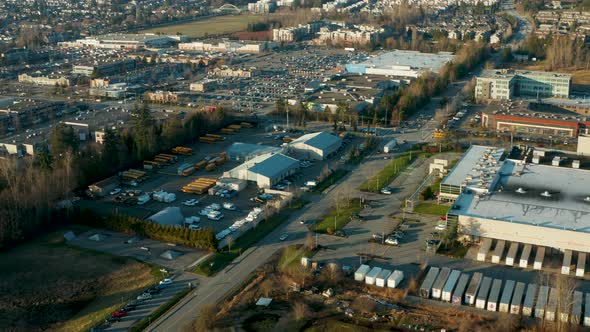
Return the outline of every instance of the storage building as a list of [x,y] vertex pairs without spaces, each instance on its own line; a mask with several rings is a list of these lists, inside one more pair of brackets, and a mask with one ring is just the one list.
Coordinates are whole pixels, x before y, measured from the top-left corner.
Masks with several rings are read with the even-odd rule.
[[275,154],[266,154],[255,157],[249,160],[229,171],[224,172],[223,177],[228,178],[233,178],[256,182],[260,188],[269,188],[289,176],[297,172],[299,168],[299,161],[295,159],[280,153]]
[[317,133],[306,134],[288,144],[288,152],[300,159],[312,159],[321,160],[326,159],[331,155],[338,151],[342,143],[342,139],[334,135],[323,132],[315,132]]
[[263,145],[243,143],[239,142],[234,142],[227,150],[227,155],[230,160],[237,161],[247,161],[255,157],[266,154],[271,153],[277,153],[281,151],[281,149],[277,147]]

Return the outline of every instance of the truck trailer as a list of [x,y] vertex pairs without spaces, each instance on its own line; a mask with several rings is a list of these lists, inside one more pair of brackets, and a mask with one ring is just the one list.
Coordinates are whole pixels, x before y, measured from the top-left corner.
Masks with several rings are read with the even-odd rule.
[[371,269],[370,266],[362,264],[357,270],[354,275],[355,280],[358,281],[362,281],[364,280],[366,275],[370,270]]
[[510,307],[510,313],[512,314],[516,314],[516,315],[520,314],[522,305],[523,298],[526,288],[525,289],[526,284],[522,282],[518,282],[515,287]]
[[553,322],[556,318],[557,314],[558,290],[555,288],[550,288],[549,293],[549,295],[546,307],[545,314],[545,319]]
[[449,267],[443,267],[440,272],[436,280],[433,285],[432,290],[432,297],[436,299],[440,299],[442,295],[442,291],[451,271]]
[[399,286],[402,281],[404,277],[403,271],[395,270],[389,277],[387,280],[387,287],[391,288],[395,288]]
[[475,304],[476,308],[480,309],[485,310],[489,292],[492,284],[492,279],[489,277],[484,277],[479,288]]
[[580,291],[574,291],[573,296],[573,302],[572,311],[570,319],[571,324],[579,325],[581,321],[582,308],[583,300],[583,293]]
[[562,265],[561,270],[561,274],[568,275],[570,274],[571,265],[572,257],[573,252],[570,250],[565,250],[564,252],[564,256]]
[[543,318],[545,315],[545,308],[547,304],[547,301],[549,293],[549,287],[547,286],[540,286],[535,307],[535,317],[538,318]]
[[515,285],[515,281],[511,280],[507,280],[505,284],[500,301],[499,311],[502,312],[506,313],[510,311],[511,302],[514,290]]
[[500,293],[502,288],[502,280],[500,279],[494,279],[491,288],[490,293],[488,298],[487,309],[489,311],[497,311],[498,309],[498,302],[500,297]]
[[374,267],[366,274],[365,279],[365,283],[369,285],[374,285],[376,281],[377,276],[378,276],[380,272],[381,274],[382,268],[378,267]]
[[537,251],[535,257],[533,268],[535,270],[541,270],[545,254],[545,250],[546,248],[542,246],[538,246],[540,247],[537,247]]
[[435,267],[431,267],[425,278],[422,283],[421,287],[420,288],[420,296],[424,298],[429,298],[430,296],[432,287],[437,277],[440,270],[439,268]]
[[578,255],[576,269],[576,276],[579,277],[583,277],[585,273],[586,255],[586,253],[584,252],[578,252]]
[[498,264],[502,258],[506,243],[505,240],[498,240],[492,254],[492,260],[491,258],[492,263],[494,263]]
[[452,296],[451,303],[455,305],[460,305],[463,303],[465,291],[466,291],[469,281],[469,274],[461,274],[461,275],[457,283],[457,285],[454,291]]
[[513,266],[515,260],[519,245],[518,246],[518,242],[512,242],[510,246],[506,257],[505,264],[508,266]]
[[387,281],[392,272],[391,270],[383,269],[378,275],[375,282],[376,286],[381,287],[385,287],[387,283]]
[[470,305],[474,305],[476,301],[478,291],[483,277],[482,273],[478,272],[475,272],[468,286],[467,290],[465,294],[465,302],[463,303]]
[[482,243],[482,244],[479,249],[477,256],[477,261],[481,261],[484,262],[491,247],[492,243],[492,239],[490,238],[485,238]]
[[529,284],[527,287],[525,298],[523,302],[522,308],[522,312],[523,316],[527,317],[531,317],[533,314],[534,305],[536,301],[538,289],[538,285],[536,284]]
[[447,302],[451,302],[452,298],[452,294],[458,281],[461,274],[462,273],[458,270],[452,270],[443,288],[441,299]]

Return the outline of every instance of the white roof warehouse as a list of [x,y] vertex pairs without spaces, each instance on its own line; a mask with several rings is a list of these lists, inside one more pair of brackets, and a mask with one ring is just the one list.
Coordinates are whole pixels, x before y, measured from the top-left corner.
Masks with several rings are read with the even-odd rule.
[[288,144],[288,152],[302,159],[310,159],[323,160],[337,151],[340,147],[342,143],[342,139],[334,135],[323,132],[315,132],[317,133],[306,134]]

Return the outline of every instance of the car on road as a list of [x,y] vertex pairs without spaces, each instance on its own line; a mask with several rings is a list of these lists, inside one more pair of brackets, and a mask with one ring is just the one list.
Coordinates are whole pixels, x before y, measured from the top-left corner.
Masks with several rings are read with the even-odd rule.
[[111,195],[115,195],[119,194],[122,190],[121,188],[116,188],[112,190],[108,193]]
[[383,187],[380,191],[381,194],[390,195],[393,193],[393,188],[386,186],[388,187]]
[[159,282],[160,287],[161,286],[167,286],[172,284],[173,283],[172,279],[168,278],[166,278],[164,279]]
[[140,295],[137,298],[137,300],[147,300],[152,298],[152,295],[149,293],[144,293]]
[[127,312],[132,311],[136,309],[138,305],[130,304],[128,304],[126,305],[121,309]]
[[282,234],[279,239],[281,240],[279,241],[283,241],[287,239],[288,235],[289,234],[284,233],[286,234]]
[[120,308],[120,310],[112,312],[111,315],[111,317],[114,317],[119,318],[127,316],[128,312]]
[[155,286],[153,287],[151,287],[146,290],[146,293],[148,293],[152,295],[154,295],[160,293],[160,291],[161,291],[159,287]]

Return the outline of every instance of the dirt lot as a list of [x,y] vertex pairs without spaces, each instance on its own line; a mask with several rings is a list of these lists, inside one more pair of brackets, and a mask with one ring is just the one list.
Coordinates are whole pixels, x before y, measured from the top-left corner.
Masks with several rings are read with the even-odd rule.
[[150,267],[130,259],[112,256],[69,246],[63,243],[62,231],[36,240],[0,254],[0,331],[12,328],[29,331],[43,330],[70,331],[88,330],[94,323],[102,321],[106,315],[124,300],[133,297],[145,287],[155,282],[155,278]]

